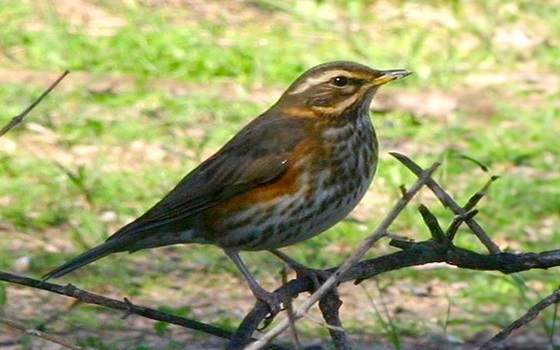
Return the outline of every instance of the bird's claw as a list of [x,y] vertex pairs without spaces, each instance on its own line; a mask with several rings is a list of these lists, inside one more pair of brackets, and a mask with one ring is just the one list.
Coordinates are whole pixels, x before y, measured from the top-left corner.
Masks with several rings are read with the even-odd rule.
[[257,299],[257,304],[264,304],[268,309],[268,313],[264,320],[263,325],[257,328],[257,330],[261,331],[269,326],[275,318],[277,314],[284,310],[283,304],[279,296],[275,293],[266,292],[264,293],[259,293],[259,295],[254,295]]
[[270,250],[270,252],[285,262],[291,269],[295,271],[297,278],[302,278],[309,277],[313,281],[315,289],[317,288],[333,274],[324,270],[311,268],[293,259],[284,253],[276,249]]
[[257,296],[258,300],[266,304],[268,308],[270,314],[275,315],[279,313],[279,312],[283,310],[283,306],[282,302],[279,297],[276,293],[271,293],[267,292],[265,295],[261,295]]

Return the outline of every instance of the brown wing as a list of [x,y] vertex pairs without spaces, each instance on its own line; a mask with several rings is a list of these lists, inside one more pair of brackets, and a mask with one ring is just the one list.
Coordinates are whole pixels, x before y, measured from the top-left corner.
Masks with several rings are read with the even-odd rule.
[[189,228],[189,218],[202,211],[234,196],[275,180],[285,173],[289,165],[288,161],[290,153],[305,137],[302,120],[293,118],[281,118],[266,113],[249,124],[243,129],[219,151],[200,165],[190,173],[158,203],[144,214],[114,234],[109,239],[132,235],[140,237],[156,232],[169,231],[180,231]]

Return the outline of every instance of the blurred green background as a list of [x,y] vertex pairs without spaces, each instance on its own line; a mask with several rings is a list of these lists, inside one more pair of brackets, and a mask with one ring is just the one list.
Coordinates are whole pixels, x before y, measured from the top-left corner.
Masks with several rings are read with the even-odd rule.
[[[408,68],[416,74],[381,89],[371,113],[382,145],[381,163],[371,191],[350,218],[319,237],[285,250],[293,257],[315,268],[338,265],[386,214],[399,195],[399,185],[410,185],[415,179],[386,153],[391,150],[405,153],[425,167],[438,160],[444,164],[435,177],[462,204],[493,175],[501,176],[480,204],[479,222],[502,249],[536,252],[560,247],[560,98],[560,1],[409,1],[307,0],[297,1],[95,0],[26,1],[4,0],[0,3],[0,125],[19,113],[66,68],[73,72],[23,123],[0,140],[0,269],[36,277],[102,240],[155,203],[188,171],[214,152],[242,126],[267,108],[298,75],[315,64],[346,58],[378,68]],[[489,272],[463,271],[441,264],[392,272],[357,286],[342,285],[343,321],[357,343],[368,349],[374,341],[398,348],[433,342],[459,348],[487,338],[557,287],[556,271],[535,271],[509,276]],[[254,300],[234,266],[215,247],[179,246],[126,255],[114,255],[58,280],[117,298],[130,297],[133,302],[234,329]],[[41,327],[74,343],[96,349],[180,349],[187,342],[195,349],[223,348],[223,342],[198,333],[132,317],[121,321],[120,314],[91,306],[77,306],[62,297],[0,283],[0,313],[31,328]],[[429,205],[445,225],[454,218],[427,191],[422,193],[391,228],[393,233],[419,240],[430,238],[415,208],[420,202]],[[280,262],[265,253],[248,253],[243,258],[267,288],[278,287]],[[559,346],[547,337],[554,332],[555,314],[549,309],[521,333],[533,341]],[[0,341],[17,349],[45,348],[43,341],[0,325]],[[304,344],[328,343],[327,330],[309,319],[298,325]],[[484,247],[466,230],[460,231],[456,244],[484,253]],[[393,251],[384,239],[370,252],[369,258]],[[466,157],[487,165],[488,173]]]

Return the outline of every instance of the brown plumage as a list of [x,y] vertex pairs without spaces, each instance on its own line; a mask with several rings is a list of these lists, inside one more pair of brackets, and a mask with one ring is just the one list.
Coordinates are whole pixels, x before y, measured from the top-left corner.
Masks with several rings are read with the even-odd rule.
[[310,238],[324,231],[342,219],[352,210],[367,191],[375,172],[378,156],[378,142],[367,110],[378,86],[410,74],[407,70],[376,70],[353,62],[337,61],[316,66],[300,76],[271,108],[248,124],[215,154],[189,173],[159,202],[137,219],[119,230],[104,243],[82,254],[45,275],[45,279],[62,276],[80,267],[110,254],[182,243],[212,244],[222,248],[244,274],[254,295],[274,307],[275,299],[256,282],[239,257],[238,252],[244,250],[274,250]]

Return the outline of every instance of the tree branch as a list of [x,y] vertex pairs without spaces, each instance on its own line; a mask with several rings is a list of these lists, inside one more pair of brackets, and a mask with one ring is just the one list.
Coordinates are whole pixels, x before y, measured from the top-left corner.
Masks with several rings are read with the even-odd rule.
[[323,317],[327,323],[328,329],[335,346],[337,350],[351,350],[352,348],[350,342],[341,322],[339,314],[339,310],[343,303],[340,299],[338,294],[335,289],[331,289],[319,302],[319,307],[322,313]]
[[[436,181],[431,178],[429,178],[426,184],[432,191],[444,206],[449,208],[457,215],[466,219],[463,219],[467,225],[475,234],[486,247],[490,253],[498,253],[500,250],[498,246],[492,241],[481,226],[473,219],[468,217],[468,210],[466,210],[457,204],[450,195],[446,193]],[[423,169],[420,167],[407,157],[396,152],[389,152],[417,176],[421,177]],[[496,177],[492,177],[492,181],[496,179]],[[471,205],[473,203],[467,203],[467,206]]]
[[30,329],[19,323],[0,316],[0,323],[12,328],[20,331],[23,333],[31,335],[45,340],[59,345],[65,348],[73,350],[82,350],[83,348],[75,345],[68,342],[64,339],[55,335],[49,334],[41,331],[37,329]]
[[172,315],[152,309],[133,304],[126,298],[122,301],[110,298],[80,289],[70,284],[64,286],[35,279],[16,275],[5,272],[0,272],[0,280],[47,291],[74,298],[84,303],[98,305],[117,310],[124,311],[126,316],[134,314],[155,320],[174,324],[220,337],[226,339],[231,339],[232,333],[223,329],[196,321]]
[[[555,250],[538,253],[513,253],[481,254],[452,245],[431,240],[416,243],[392,240],[389,244],[404,250],[360,262],[354,266],[340,277],[340,282],[354,281],[367,279],[383,273],[408,267],[442,262],[465,269],[491,271],[497,271],[507,274],[535,269],[546,269],[553,267],[560,266],[560,250]],[[245,318],[236,332],[237,339],[242,338],[241,334],[252,334],[262,320],[266,317],[268,310],[265,305],[257,305]],[[301,293],[307,292],[313,288],[313,284],[310,278],[299,278],[291,281],[286,285],[274,290],[279,295],[290,295],[294,297]],[[335,267],[324,270],[328,273],[335,273],[339,268]],[[227,349],[238,349],[243,347],[238,343]]]
[[0,137],[1,137],[22,122],[27,115],[56,87],[69,73],[69,71],[66,71],[58,78],[33,102],[20,114],[12,118],[12,120],[0,130]]
[[507,338],[511,332],[523,326],[531,321],[537,317],[543,309],[553,304],[560,302],[560,289],[557,289],[551,294],[542,300],[534,306],[525,314],[521,317],[510,324],[497,334],[491,339],[482,346],[479,350],[487,350],[494,349],[501,342]]
[[[478,231],[478,236],[491,253],[482,254],[455,246],[453,239],[458,228],[464,222],[474,231],[481,226],[473,219],[477,212],[474,208],[494,178],[480,191],[472,197],[464,207],[460,207],[430,176],[437,164],[424,171],[403,155],[392,154],[416,174],[421,174],[416,184],[408,190],[378,227],[341,266],[326,269],[325,273],[331,275],[323,285],[293,313],[292,318],[296,320],[304,316],[307,310],[318,300],[327,324],[335,326],[330,333],[339,349],[346,349],[350,347],[338,313],[337,298],[333,297],[336,285],[343,282],[352,281],[356,283],[382,273],[407,267],[431,263],[442,262],[462,268],[475,270],[498,271],[507,274],[534,269],[546,269],[551,267],[560,266],[560,250],[554,250],[537,253],[506,253],[493,248],[494,244],[485,244],[489,238],[483,230]],[[81,290],[71,285],[63,286],[2,272],[0,272],[0,280],[49,291],[74,298],[85,303],[101,305],[113,309],[125,311],[126,315],[134,314],[200,331],[230,340],[227,349],[240,349],[254,341],[252,335],[262,321],[269,322],[272,318],[267,316],[269,307],[258,301],[234,333],[206,324],[135,305],[126,299],[119,301]],[[385,235],[389,226],[414,195],[425,183],[438,197],[442,203],[450,208],[457,215],[446,231],[441,228],[436,218],[422,205],[419,209],[430,232],[432,239],[418,243],[392,239],[389,244],[402,250],[400,251],[364,261],[357,262],[374,243]],[[317,288],[311,277],[303,277],[292,280],[274,291],[286,306],[295,297],[301,293],[313,291]],[[558,291],[530,310],[527,314],[494,337],[489,343],[493,346],[507,337],[511,329],[519,327],[533,319],[542,309],[559,300]],[[252,344],[253,348],[282,349],[278,345],[264,345],[280,333],[278,325],[271,334]]]
[[[535,269],[545,269],[560,266],[560,250],[554,250],[537,253],[501,253],[485,255],[455,246],[429,240],[417,243],[404,241],[391,240],[390,245],[401,248],[401,251],[359,262],[340,277],[340,282],[344,282],[367,279],[386,272],[401,269],[407,267],[442,262],[466,269],[492,271],[497,271],[507,274]],[[64,286],[3,272],[0,272],[0,280],[47,291],[74,298],[85,303],[99,305],[156,320],[170,323],[227,339],[231,339],[231,332],[195,321],[167,314],[156,310],[109,298],[82,290],[72,285]],[[302,277],[291,281],[274,292],[281,295],[293,297],[311,290],[315,287],[310,277]],[[267,306],[257,305],[247,316],[237,331],[241,333],[251,333],[257,329],[259,322],[265,318],[268,312]],[[338,266],[324,270],[328,273],[336,273]]]

